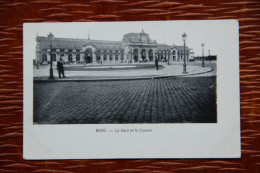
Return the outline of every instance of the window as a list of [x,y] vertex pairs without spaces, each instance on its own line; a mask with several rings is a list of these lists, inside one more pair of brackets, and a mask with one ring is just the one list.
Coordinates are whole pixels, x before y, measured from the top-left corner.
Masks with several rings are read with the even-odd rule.
[[76,57],[76,61],[80,61],[80,54],[77,54]]
[[153,61],[153,50],[151,48],[149,51],[149,61]]
[[117,62],[118,60],[118,52],[116,50],[115,59]]
[[62,58],[62,61],[65,55],[63,53],[62,55],[61,53],[60,58]]
[[72,62],[73,61],[72,56],[72,54],[69,54],[68,59],[69,62]]
[[100,62],[101,58],[101,52],[102,51],[98,50],[96,52],[96,59],[98,63]]
[[42,57],[42,62],[47,61],[47,54],[43,54]]
[[112,60],[113,60],[112,53],[113,52],[110,52],[109,59]]

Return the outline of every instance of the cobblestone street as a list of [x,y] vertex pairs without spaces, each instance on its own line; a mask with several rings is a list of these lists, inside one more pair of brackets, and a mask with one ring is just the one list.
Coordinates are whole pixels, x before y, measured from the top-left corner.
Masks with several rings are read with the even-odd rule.
[[210,123],[217,123],[216,106],[216,76],[211,77],[184,77],[142,80],[108,81],[86,82],[34,82],[34,123],[43,124],[82,124],[105,123]]

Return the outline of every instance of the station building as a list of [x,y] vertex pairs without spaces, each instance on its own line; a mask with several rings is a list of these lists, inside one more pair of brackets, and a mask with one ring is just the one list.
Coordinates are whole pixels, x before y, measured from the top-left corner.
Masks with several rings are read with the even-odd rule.
[[180,61],[184,59],[184,53],[188,61],[194,57],[194,54],[191,48],[185,47],[185,53],[184,50],[184,46],[169,45],[157,43],[156,40],[152,40],[148,34],[143,31],[139,33],[126,33],[121,41],[110,41],[102,40],[82,39],[60,38],[53,37],[51,41],[47,37],[37,36],[36,41],[37,42],[36,49],[36,61],[39,63],[49,63],[52,53],[52,58],[54,62],[61,58],[67,63],[100,63],[104,64],[138,62],[153,62],[157,57],[161,61]]

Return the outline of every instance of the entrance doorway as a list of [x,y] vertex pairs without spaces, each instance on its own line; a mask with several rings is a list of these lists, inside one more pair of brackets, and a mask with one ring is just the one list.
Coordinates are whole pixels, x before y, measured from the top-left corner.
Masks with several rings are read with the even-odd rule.
[[144,49],[142,49],[141,52],[142,61],[145,61],[146,59],[146,50]]
[[85,52],[85,59],[86,63],[92,63],[93,61],[93,53],[91,48],[87,48]]
[[134,62],[137,62],[138,60],[138,49],[134,49],[133,53],[134,55]]
[[153,61],[153,50],[151,48],[149,51],[149,61]]
[[77,54],[76,57],[77,64],[78,63],[80,62],[80,54]]

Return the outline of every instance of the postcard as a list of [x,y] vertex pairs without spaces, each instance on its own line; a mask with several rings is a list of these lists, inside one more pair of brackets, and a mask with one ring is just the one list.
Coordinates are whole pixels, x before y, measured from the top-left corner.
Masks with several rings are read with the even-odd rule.
[[81,22],[59,23],[25,23],[23,27],[24,97],[24,129],[23,152],[24,159],[30,160],[45,159],[105,159],[134,158],[239,158],[241,154],[240,133],[240,100],[239,67],[239,31],[238,20],[193,20],[191,21],[149,21],[127,22]]

